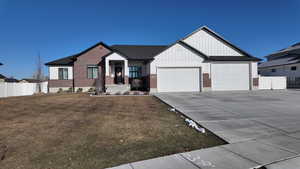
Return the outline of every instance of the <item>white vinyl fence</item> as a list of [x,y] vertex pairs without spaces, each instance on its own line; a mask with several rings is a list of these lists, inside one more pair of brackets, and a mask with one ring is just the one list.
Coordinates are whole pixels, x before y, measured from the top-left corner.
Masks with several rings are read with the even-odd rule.
[[[33,95],[35,92],[36,94],[38,90],[37,86],[38,87],[37,83],[12,83],[0,82],[0,97],[20,96]],[[48,93],[48,82],[42,82],[41,84],[42,92],[44,93]]]
[[287,87],[287,78],[283,76],[260,76],[259,79],[259,89],[286,89]]

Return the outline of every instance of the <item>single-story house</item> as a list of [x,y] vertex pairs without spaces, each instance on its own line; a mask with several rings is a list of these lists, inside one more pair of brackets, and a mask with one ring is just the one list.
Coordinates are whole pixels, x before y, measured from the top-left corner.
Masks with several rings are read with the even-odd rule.
[[297,43],[287,48],[281,50],[264,57],[268,60],[265,62],[260,63],[258,67],[259,71],[259,74],[265,76],[286,76],[287,78],[287,86],[290,87],[296,87],[296,86],[300,87],[300,43]]
[[64,89],[73,88],[76,90],[81,87],[84,91],[96,86],[100,83],[106,91],[110,92],[130,90],[138,83],[141,88],[152,92],[192,92],[211,91],[238,90],[249,90],[256,89],[258,85],[257,63],[261,60],[247,53],[226,40],[215,32],[204,26],[185,37],[168,46],[148,45],[117,45],[109,46],[101,42],[78,54],[53,61],[45,64],[49,67],[49,92],[56,92],[60,88]]

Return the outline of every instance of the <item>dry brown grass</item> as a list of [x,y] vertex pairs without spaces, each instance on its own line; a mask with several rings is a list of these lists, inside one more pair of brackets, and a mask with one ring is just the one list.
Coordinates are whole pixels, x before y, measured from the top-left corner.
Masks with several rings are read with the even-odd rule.
[[64,94],[60,95],[32,96],[0,99],[0,144],[8,145],[8,151],[4,160],[0,161],[0,169],[98,169],[135,161],[181,152],[223,144],[225,143],[210,132],[206,135],[200,134],[185,125],[179,114],[167,111],[168,107],[153,97],[90,97],[84,94]]

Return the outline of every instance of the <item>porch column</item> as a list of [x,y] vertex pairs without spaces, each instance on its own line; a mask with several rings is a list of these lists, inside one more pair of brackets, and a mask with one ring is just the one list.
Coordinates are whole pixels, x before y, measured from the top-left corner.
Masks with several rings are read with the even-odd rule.
[[105,59],[105,85],[109,84],[113,84],[113,77],[110,76],[110,67],[109,62],[110,60],[109,59]]
[[125,74],[124,78],[124,82],[125,84],[129,84],[129,73],[128,60],[124,60],[124,74]]

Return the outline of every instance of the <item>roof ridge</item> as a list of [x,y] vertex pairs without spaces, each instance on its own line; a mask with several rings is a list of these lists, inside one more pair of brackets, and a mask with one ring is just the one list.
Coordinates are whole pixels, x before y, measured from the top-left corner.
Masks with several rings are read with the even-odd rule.
[[155,46],[155,47],[159,46],[164,47],[165,46],[169,46],[167,45],[143,45],[131,44],[133,45],[129,44],[113,44],[115,45],[111,45],[111,47],[116,46],[148,46],[152,47]]

